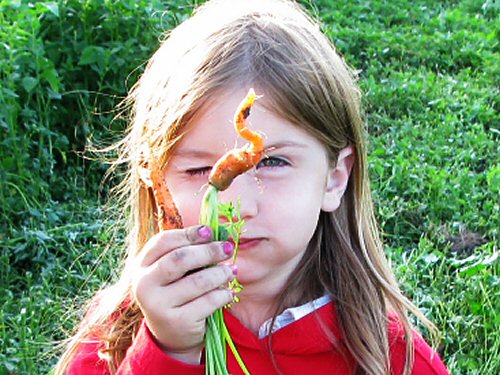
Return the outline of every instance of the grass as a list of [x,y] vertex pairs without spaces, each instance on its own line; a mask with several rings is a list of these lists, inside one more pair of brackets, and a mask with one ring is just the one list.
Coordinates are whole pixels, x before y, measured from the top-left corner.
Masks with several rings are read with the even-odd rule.
[[[321,25],[347,61],[358,70],[370,136],[370,168],[377,211],[387,248],[388,255],[407,295],[411,297],[439,327],[443,337],[439,351],[453,374],[500,374],[500,291],[498,249],[500,171],[499,152],[499,6],[493,1],[460,0],[452,1],[317,1],[302,1],[321,21]],[[157,48],[159,33],[186,18],[195,2],[125,1],[84,2],[77,0],[32,3],[0,0],[0,167],[0,280],[3,292],[0,298],[0,375],[47,373],[56,361],[57,342],[66,336],[79,317],[81,305],[96,289],[116,278],[121,239],[110,236],[110,229],[119,224],[109,220],[101,208],[106,192],[100,185],[105,165],[80,157],[89,137],[105,138],[124,127],[121,121],[112,122],[116,105],[136,79],[149,55]]]

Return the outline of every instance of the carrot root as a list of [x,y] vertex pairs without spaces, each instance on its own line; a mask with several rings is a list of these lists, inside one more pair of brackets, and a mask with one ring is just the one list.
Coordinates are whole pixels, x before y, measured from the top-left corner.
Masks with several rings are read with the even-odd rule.
[[162,171],[156,164],[151,162],[150,165],[150,179],[152,184],[152,188],[156,203],[158,227],[162,230],[179,229],[183,227],[182,219],[176,207],[171,194],[164,179]]
[[237,109],[234,118],[234,122],[235,128],[239,135],[250,143],[241,148],[231,150],[221,157],[214,166],[209,177],[209,183],[215,187],[220,191],[222,191],[228,188],[236,176],[246,172],[253,167],[262,159],[264,151],[264,139],[262,135],[248,128],[246,124],[246,120],[249,116],[256,97],[254,90],[250,89],[247,95],[240,104]]

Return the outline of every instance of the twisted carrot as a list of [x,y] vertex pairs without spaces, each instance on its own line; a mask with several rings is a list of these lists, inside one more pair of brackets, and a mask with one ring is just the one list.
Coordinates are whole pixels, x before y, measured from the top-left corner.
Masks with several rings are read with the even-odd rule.
[[264,139],[262,135],[249,129],[246,124],[246,120],[249,116],[256,97],[254,90],[250,89],[247,95],[240,104],[237,109],[234,118],[234,122],[235,128],[239,135],[250,142],[241,148],[230,150],[218,160],[212,169],[209,178],[209,183],[220,191],[227,189],[235,177],[247,171],[257,164],[262,158],[264,151]]

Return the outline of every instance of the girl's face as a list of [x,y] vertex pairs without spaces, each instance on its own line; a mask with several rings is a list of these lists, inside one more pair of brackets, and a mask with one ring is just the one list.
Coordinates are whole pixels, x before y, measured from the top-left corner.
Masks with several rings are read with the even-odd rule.
[[[237,259],[238,277],[247,290],[279,290],[301,258],[315,230],[321,209],[331,212],[337,207],[338,190],[338,167],[331,167],[326,150],[318,141],[303,130],[265,109],[265,96],[256,101],[247,122],[250,128],[264,134],[266,146],[265,156],[255,168],[236,178],[228,189],[219,194],[219,199],[224,202],[231,201],[235,203],[240,199],[242,217],[245,221]],[[176,148],[166,171],[167,182],[185,226],[198,225],[200,208],[211,167],[226,152],[236,146],[240,147],[247,142],[236,134],[232,123],[235,110],[247,92],[237,91],[220,96],[210,105],[195,116],[182,140]]]

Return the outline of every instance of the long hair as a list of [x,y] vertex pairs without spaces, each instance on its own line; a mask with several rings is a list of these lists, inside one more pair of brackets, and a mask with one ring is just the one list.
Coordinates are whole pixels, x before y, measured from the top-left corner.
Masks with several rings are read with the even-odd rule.
[[324,145],[333,164],[341,148],[352,145],[355,151],[354,167],[340,207],[333,213],[321,212],[317,228],[305,254],[280,296],[276,315],[285,308],[308,301],[327,292],[334,297],[337,316],[342,334],[342,345],[357,362],[357,372],[376,375],[391,374],[388,335],[389,316],[396,316],[406,341],[406,358],[404,374],[410,374],[413,363],[412,325],[406,313],[411,312],[433,332],[433,326],[401,292],[385,257],[374,214],[367,168],[366,137],[360,107],[361,96],[352,71],[336,52],[334,47],[321,32],[317,23],[293,2],[284,0],[240,1],[214,0],[200,7],[194,15],[173,30],[150,60],[144,73],[131,91],[127,102],[132,108],[130,125],[124,139],[108,149],[118,151],[117,165],[127,164],[127,173],[119,187],[121,202],[129,216],[126,260],[120,279],[116,284],[100,292],[95,306],[70,342],[58,365],[56,373],[63,374],[82,340],[92,338],[103,343],[100,356],[108,362],[111,372],[115,372],[140,325],[142,314],[131,292],[131,274],[137,257],[144,245],[157,229],[154,220],[154,204],[151,193],[140,181],[139,170],[153,156],[165,166],[186,125],[197,111],[210,104],[210,100],[225,90],[258,86],[270,104],[268,109],[306,130]]

